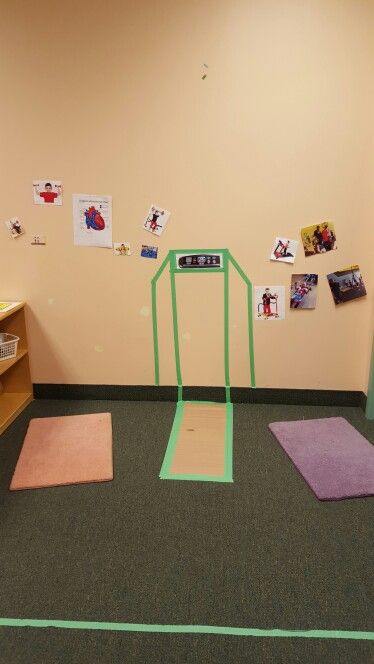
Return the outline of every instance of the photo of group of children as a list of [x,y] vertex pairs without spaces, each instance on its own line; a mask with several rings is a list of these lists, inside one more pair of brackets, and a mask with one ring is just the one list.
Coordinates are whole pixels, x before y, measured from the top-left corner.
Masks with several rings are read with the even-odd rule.
[[314,309],[316,306],[318,279],[318,274],[293,274],[291,278],[290,301],[290,308],[297,309],[295,308],[304,309]]
[[301,236],[305,254],[305,256],[309,256],[317,254],[325,253],[329,251],[337,249],[336,240],[336,236],[334,226],[331,222],[323,222],[323,224],[306,227],[301,230]]
[[341,270],[327,275],[328,282],[336,305],[358,298],[365,296],[367,294],[361,273],[358,265],[354,265]]

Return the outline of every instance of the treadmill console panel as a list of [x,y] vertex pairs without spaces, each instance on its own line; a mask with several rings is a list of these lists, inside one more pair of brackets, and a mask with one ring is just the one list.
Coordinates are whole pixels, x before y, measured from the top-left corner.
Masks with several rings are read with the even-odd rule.
[[223,267],[222,254],[205,254],[177,254],[176,259],[177,264],[177,268],[181,270],[186,269],[200,268],[212,269],[210,268],[220,269]]

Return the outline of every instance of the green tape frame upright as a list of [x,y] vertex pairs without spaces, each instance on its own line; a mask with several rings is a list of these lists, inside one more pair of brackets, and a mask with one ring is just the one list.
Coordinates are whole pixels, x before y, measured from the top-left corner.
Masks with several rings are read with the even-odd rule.
[[230,375],[229,352],[229,276],[228,253],[227,249],[225,249],[223,254],[224,266],[224,364],[225,380],[226,402],[231,402],[230,391]]
[[[178,324],[177,305],[176,294],[175,277],[175,273],[170,269],[170,280],[171,288],[172,308],[173,324],[174,338],[174,346],[175,356],[176,372],[178,388],[182,387],[182,381],[180,361],[179,340]],[[178,393],[178,399],[181,400],[182,396],[180,397]]]
[[241,278],[243,279],[247,286],[247,294],[248,316],[248,340],[249,346],[250,368],[250,381],[251,387],[256,388],[255,373],[254,346],[253,341],[253,323],[252,300],[252,283],[237,262],[228,250],[228,257],[233,266],[236,270]]
[[161,265],[152,279],[151,283],[152,301],[152,312],[153,334],[154,358],[154,364],[155,384],[159,386],[159,355],[158,336],[157,313],[157,297],[156,288],[157,282],[159,278],[163,272],[166,266],[170,261],[170,257],[168,253]]
[[156,282],[152,280],[151,286],[152,292],[152,312],[153,334],[154,360],[154,367],[155,385],[159,386],[159,363],[158,340],[158,336],[157,313],[157,301],[156,286]]

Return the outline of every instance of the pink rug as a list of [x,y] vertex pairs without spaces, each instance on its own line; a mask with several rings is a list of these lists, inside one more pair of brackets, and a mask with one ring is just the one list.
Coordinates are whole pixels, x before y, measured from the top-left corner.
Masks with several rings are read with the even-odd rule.
[[19,490],[71,484],[107,481],[113,479],[112,437],[111,413],[106,413],[31,419],[10,486],[10,490]]

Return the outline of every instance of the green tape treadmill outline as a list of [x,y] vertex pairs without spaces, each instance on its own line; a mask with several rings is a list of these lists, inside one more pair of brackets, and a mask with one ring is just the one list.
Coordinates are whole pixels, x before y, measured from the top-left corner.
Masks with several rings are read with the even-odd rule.
[[374,640],[374,632],[341,630],[325,630],[321,629],[309,630],[297,630],[269,629],[238,627],[202,625],[179,625],[128,623],[81,621],[58,620],[52,619],[0,618],[0,627],[7,627],[49,628],[87,630],[95,630],[125,632],[169,633],[190,634],[215,634],[229,636],[241,636],[265,638],[306,638]]
[[169,263],[172,299],[174,344],[178,390],[178,400],[182,400],[183,392],[179,345],[178,320],[176,295],[175,274],[180,274],[202,272],[207,273],[206,269],[199,268],[178,270],[176,266],[176,255],[181,252],[193,254],[206,253],[221,253],[223,257],[223,267],[219,269],[212,269],[208,271],[220,272],[224,274],[224,353],[225,387],[226,403],[231,401],[230,388],[229,361],[229,262],[234,267],[247,286],[248,330],[249,355],[250,359],[250,386],[255,388],[255,369],[253,335],[252,296],[252,286],[251,282],[237,262],[232,256],[228,249],[180,249],[178,250],[169,250],[168,254],[152,279],[152,306],[153,328],[154,362],[155,384],[159,385],[160,374],[159,369],[159,360],[157,314],[157,300],[156,285],[167,264]]
[[173,424],[165,454],[161,469],[159,475],[160,479],[173,480],[204,481],[212,482],[233,483],[233,474],[232,463],[233,455],[232,451],[233,445],[233,404],[226,401],[225,451],[224,472],[223,476],[214,476],[202,474],[173,474],[170,470],[176,447],[178,436],[184,413],[184,407],[186,403],[201,404],[213,404],[217,402],[201,401],[178,401]]

